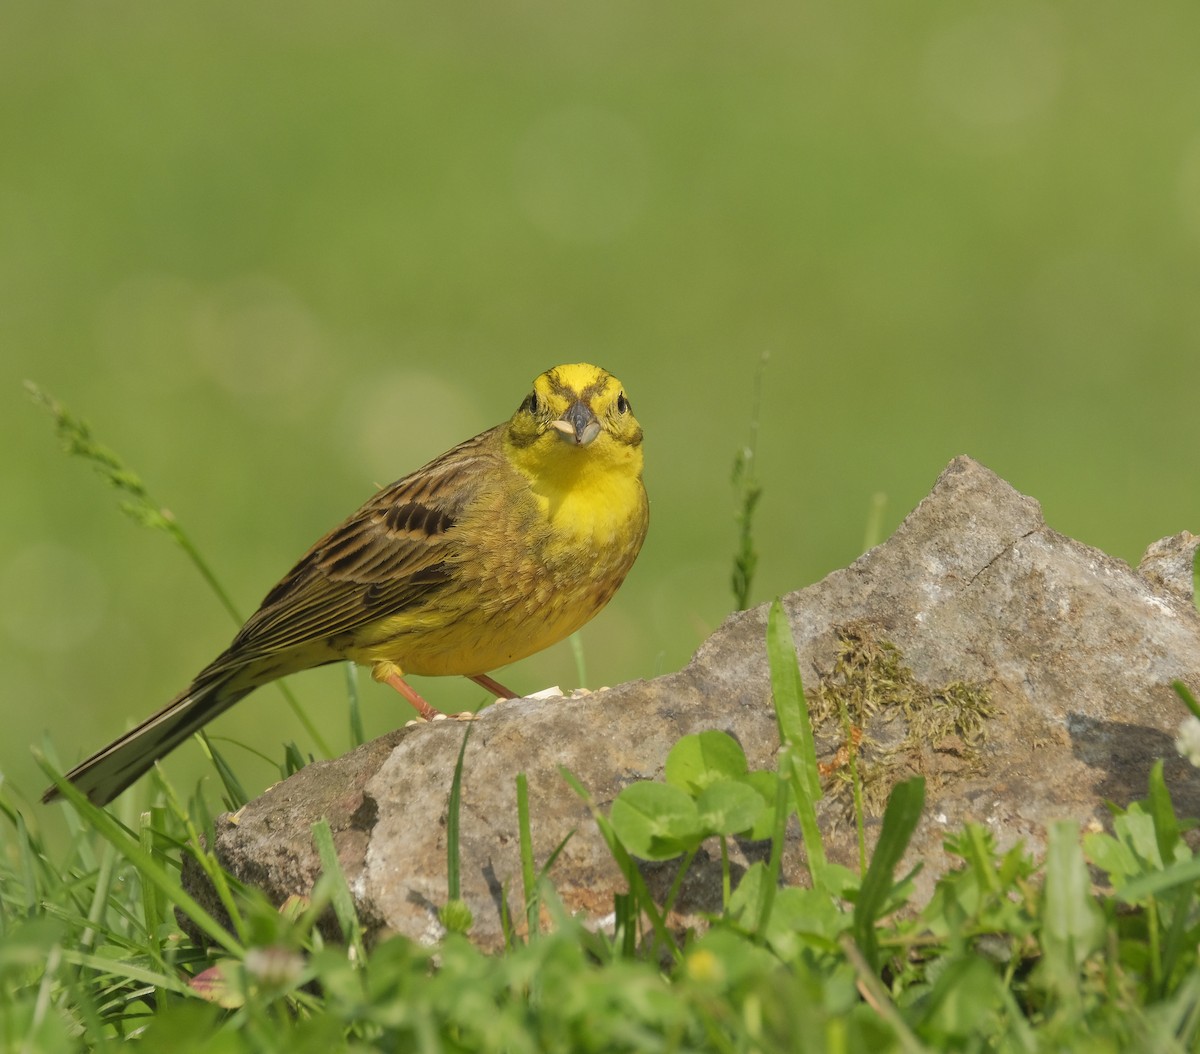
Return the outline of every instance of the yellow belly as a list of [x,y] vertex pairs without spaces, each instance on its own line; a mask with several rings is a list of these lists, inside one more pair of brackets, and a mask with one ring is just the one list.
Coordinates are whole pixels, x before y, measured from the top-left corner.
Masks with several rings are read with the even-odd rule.
[[588,509],[560,502],[550,513],[544,503],[515,508],[499,505],[483,509],[461,525],[463,542],[449,564],[450,578],[428,601],[362,629],[343,654],[361,664],[391,661],[407,675],[468,675],[488,672],[533,654],[565,638],[595,616],[611,598],[634,562],[646,531],[647,510],[639,480],[637,493]]

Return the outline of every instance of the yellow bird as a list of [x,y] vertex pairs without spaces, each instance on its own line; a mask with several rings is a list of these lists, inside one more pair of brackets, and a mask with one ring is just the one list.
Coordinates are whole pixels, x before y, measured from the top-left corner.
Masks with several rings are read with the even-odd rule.
[[[192,734],[257,687],[297,671],[347,659],[370,667],[375,679],[392,685],[426,718],[438,714],[404,679],[405,675],[465,675],[500,698],[514,696],[486,673],[546,648],[580,628],[605,606],[622,582],[641,548],[648,524],[648,502],[642,479],[642,432],[619,380],[590,364],[566,364],[542,373],[510,420],[468,440],[382,490],[315,545],[268,594],[225,651],[197,675],[188,688],[157,713],[73,769],[66,777],[98,805],[107,803]],[[51,802],[60,792],[52,786],[42,798]]]

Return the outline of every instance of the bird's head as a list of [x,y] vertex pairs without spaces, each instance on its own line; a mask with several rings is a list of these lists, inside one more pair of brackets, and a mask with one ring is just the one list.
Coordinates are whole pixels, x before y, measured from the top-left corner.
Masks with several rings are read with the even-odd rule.
[[572,474],[583,470],[622,471],[640,475],[642,464],[642,433],[621,383],[604,369],[585,363],[559,365],[540,375],[507,426],[505,442],[513,461],[530,476]]

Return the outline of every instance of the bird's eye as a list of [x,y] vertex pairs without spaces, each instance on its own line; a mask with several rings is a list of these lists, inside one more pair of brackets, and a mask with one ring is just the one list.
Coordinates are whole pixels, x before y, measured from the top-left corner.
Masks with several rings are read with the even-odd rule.
[[539,413],[541,406],[539,398],[536,392],[531,392],[527,397],[525,401],[525,409],[530,413],[535,415]]
[[621,392],[618,397],[616,403],[617,412],[623,415],[629,412],[631,408],[628,400],[624,392]]

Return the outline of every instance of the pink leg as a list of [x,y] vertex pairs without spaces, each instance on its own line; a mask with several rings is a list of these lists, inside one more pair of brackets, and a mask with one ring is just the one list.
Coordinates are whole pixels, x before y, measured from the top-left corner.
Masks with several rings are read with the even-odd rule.
[[376,667],[372,674],[376,679],[391,686],[403,696],[414,708],[422,719],[429,721],[442,713],[433,707],[403,679],[398,669],[392,665],[380,663]]
[[468,675],[469,679],[493,694],[499,700],[518,698],[517,694],[504,686],[495,680],[484,674],[478,675]]

